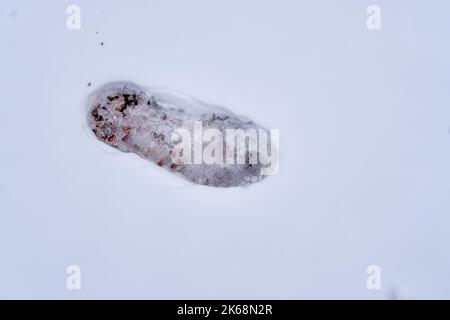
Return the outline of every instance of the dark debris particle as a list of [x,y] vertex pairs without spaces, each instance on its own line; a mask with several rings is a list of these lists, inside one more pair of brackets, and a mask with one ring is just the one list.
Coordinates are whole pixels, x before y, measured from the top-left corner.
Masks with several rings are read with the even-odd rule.
[[97,122],[102,121],[103,121],[103,117],[102,116],[98,114],[98,107],[100,106],[97,106],[91,113],[91,114]]
[[[246,185],[255,181],[254,177],[260,179],[259,166],[249,163],[250,156],[246,154],[244,165],[228,170],[224,170],[223,166],[204,167],[196,167],[179,163],[176,159],[183,158],[183,151],[174,148],[178,141],[169,140],[173,131],[181,125],[190,130],[187,120],[200,120],[206,122],[212,127],[223,129],[225,125],[245,130],[249,127],[242,120],[227,114],[225,110],[218,109],[216,113],[206,111],[201,106],[197,109],[195,105],[190,105],[191,101],[186,99],[186,107],[183,100],[173,106],[167,106],[163,97],[153,96],[151,91],[144,91],[137,88],[114,84],[109,88],[105,88],[102,92],[93,94],[94,100],[90,100],[91,114],[87,112],[88,118],[88,123],[95,134],[91,136],[107,144],[124,152],[134,153],[175,174],[179,173],[192,182],[217,187],[225,187]],[[218,123],[225,120],[227,123]],[[216,110],[211,106],[212,111]]]
[[153,97],[149,97],[151,98],[147,101],[147,105],[155,107],[158,107],[158,104],[155,98]]
[[111,135],[108,137],[108,141],[110,142],[114,142],[116,140],[116,136],[115,135]]
[[100,45],[103,46],[104,44],[104,42],[100,42]]
[[87,87],[89,87],[93,84],[91,82],[88,82]]
[[225,115],[223,116],[217,116],[217,119],[223,121],[229,118],[230,117]]
[[94,111],[93,109],[91,113],[95,120],[95,121],[100,122],[98,121],[103,121],[103,117],[102,116],[98,114],[98,105],[96,109],[95,107]]
[[123,112],[125,111],[127,107],[126,104],[123,104],[118,107],[114,109],[117,110],[115,111]]

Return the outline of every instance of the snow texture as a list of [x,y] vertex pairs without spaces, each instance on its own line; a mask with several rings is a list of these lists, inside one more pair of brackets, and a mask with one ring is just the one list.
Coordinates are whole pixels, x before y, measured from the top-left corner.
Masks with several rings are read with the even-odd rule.
[[[88,103],[91,108],[88,114],[88,124],[98,139],[121,151],[134,153],[157,164],[157,165],[178,173],[195,183],[217,187],[230,187],[246,185],[260,180],[264,177],[261,173],[261,162],[253,163],[250,159],[252,150],[248,148],[244,150],[237,148],[233,143],[233,153],[245,152],[245,163],[228,163],[224,161],[217,163],[207,163],[203,161],[199,163],[185,162],[182,157],[185,150],[176,147],[183,138],[176,134],[176,130],[182,128],[190,132],[194,136],[194,122],[202,122],[202,131],[213,128],[219,130],[224,138],[226,134],[226,129],[240,129],[244,132],[248,129],[262,129],[251,121],[238,116],[222,107],[212,106],[177,93],[154,89],[144,89],[133,83],[121,83],[117,82],[105,85],[91,96]],[[212,142],[200,140],[203,150],[209,143],[216,144],[215,138]],[[226,147],[221,147],[222,155],[221,159],[225,159]]]

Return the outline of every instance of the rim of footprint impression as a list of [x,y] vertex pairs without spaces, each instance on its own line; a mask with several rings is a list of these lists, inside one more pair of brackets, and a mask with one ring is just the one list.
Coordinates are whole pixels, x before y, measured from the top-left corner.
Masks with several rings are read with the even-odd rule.
[[180,174],[192,182],[204,185],[218,187],[231,187],[247,185],[261,180],[266,176],[275,174],[278,170],[279,162],[279,129],[269,130],[242,116],[238,116],[224,107],[207,104],[191,97],[167,89],[145,88],[133,83],[125,82],[113,82],[105,85],[91,95],[88,100],[88,125],[99,140],[121,151],[134,153],[171,171]]

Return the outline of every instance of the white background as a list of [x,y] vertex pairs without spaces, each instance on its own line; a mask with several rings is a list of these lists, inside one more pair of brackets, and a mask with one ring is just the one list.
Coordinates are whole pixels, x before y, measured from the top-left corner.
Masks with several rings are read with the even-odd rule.
[[[1,1],[0,8],[1,155],[0,160],[0,298],[328,298],[389,299],[400,289],[402,298],[450,298],[450,92],[449,1],[317,1],[198,1]],[[101,85],[114,80],[132,81],[145,86],[160,86],[179,90],[210,103],[223,105],[269,128],[280,128],[280,173],[248,188],[217,189],[193,185],[136,156],[114,152],[89,134],[85,124],[87,95]],[[372,3],[382,7],[382,30],[373,32],[366,28],[366,7]],[[66,289],[66,267],[73,264],[81,266],[83,287],[78,292]],[[382,289],[377,291],[366,289],[366,268],[373,263],[382,269]],[[66,7],[72,3],[81,7],[81,30],[66,29]]]

